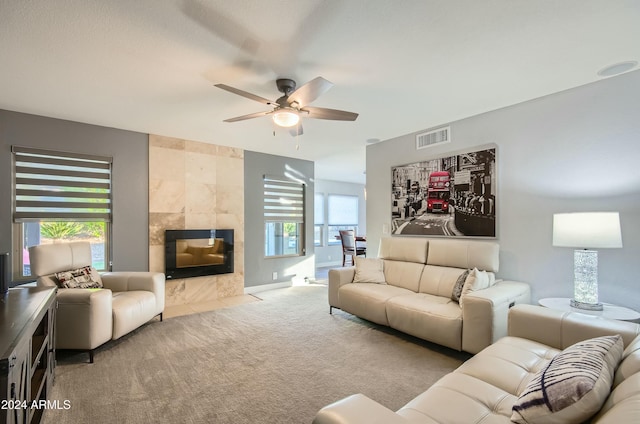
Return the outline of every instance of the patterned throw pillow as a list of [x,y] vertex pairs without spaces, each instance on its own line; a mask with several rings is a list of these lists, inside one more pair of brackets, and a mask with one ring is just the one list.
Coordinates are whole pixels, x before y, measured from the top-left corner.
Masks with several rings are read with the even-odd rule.
[[367,258],[355,257],[355,274],[353,282],[356,283],[366,283],[387,284],[383,269],[384,263],[382,259],[374,258]]
[[594,338],[577,343],[564,350],[551,360],[548,365],[537,373],[520,395],[513,407],[512,421],[523,424],[552,423],[583,423],[600,410],[610,392],[615,369],[622,358],[623,344],[621,335]]
[[102,288],[103,286],[100,276],[94,268],[90,266],[86,266],[78,269],[55,273],[55,277],[57,278],[59,288]]
[[464,286],[468,275],[469,274],[469,270],[465,270],[458,278],[453,288],[451,299],[452,300],[459,303],[462,292]]

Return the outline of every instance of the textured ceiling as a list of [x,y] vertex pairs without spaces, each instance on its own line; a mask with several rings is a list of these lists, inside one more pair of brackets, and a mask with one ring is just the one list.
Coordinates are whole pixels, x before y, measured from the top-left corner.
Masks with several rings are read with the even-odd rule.
[[[611,64],[640,59],[640,1],[544,0],[443,1],[437,0],[233,0],[0,0],[0,108],[4,109],[238,147],[256,151],[316,161],[316,178],[364,183],[366,140],[391,138],[596,81],[598,71]],[[275,129],[268,117],[226,124],[221,120],[270,108],[214,87],[221,82],[275,101],[278,96],[274,81],[281,77],[294,78],[300,85],[320,75],[336,85],[311,105],[361,113],[355,123],[304,119],[304,134],[296,142],[286,131]]]

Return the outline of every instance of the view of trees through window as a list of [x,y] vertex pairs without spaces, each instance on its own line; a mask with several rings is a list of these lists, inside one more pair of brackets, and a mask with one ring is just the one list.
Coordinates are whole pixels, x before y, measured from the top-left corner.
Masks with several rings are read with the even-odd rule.
[[22,277],[31,276],[28,247],[41,244],[62,243],[76,241],[87,241],[91,244],[92,256],[92,263],[95,268],[99,270],[107,270],[107,257],[106,246],[107,223],[103,221],[86,222],[70,221],[59,221],[51,222],[48,221],[44,222],[26,222],[22,224],[23,244]]

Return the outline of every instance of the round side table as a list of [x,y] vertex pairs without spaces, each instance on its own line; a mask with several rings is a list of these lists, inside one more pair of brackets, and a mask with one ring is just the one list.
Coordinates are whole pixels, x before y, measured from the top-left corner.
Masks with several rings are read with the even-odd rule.
[[611,304],[603,303],[603,311],[593,311],[574,308],[570,306],[570,298],[543,298],[538,301],[539,305],[549,308],[564,311],[568,311],[581,313],[596,316],[600,316],[604,318],[618,320],[634,322],[640,322],[640,313],[632,309]]

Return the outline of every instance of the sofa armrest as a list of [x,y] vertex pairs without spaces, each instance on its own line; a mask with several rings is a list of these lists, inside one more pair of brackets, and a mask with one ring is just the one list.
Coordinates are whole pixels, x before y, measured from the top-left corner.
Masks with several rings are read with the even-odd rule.
[[115,292],[130,291],[138,290],[143,291],[149,291],[155,294],[156,301],[156,306],[158,313],[164,311],[165,297],[165,274],[156,272],[108,272],[101,275],[103,286]]
[[329,288],[328,289],[329,306],[340,308],[339,295],[338,291],[342,285],[352,283],[355,275],[355,267],[345,267],[341,268],[330,269],[328,273]]
[[312,424],[409,424],[408,420],[362,394],[355,394],[324,407],[316,415]]
[[516,304],[530,303],[530,286],[526,283],[511,281],[501,281],[486,289],[471,292],[461,299],[461,303],[463,319],[462,340],[462,350],[473,354],[477,353],[507,334],[508,310]]
[[635,323],[606,319],[601,317],[575,312],[565,312],[534,305],[518,305],[510,310],[508,320],[508,335],[527,339],[539,342],[557,349],[562,350],[575,343],[591,338],[607,335],[621,334],[626,348],[640,332],[640,325]]
[[112,291],[104,289],[70,289],[58,289],[56,297],[58,307],[56,313],[56,347],[60,349],[76,349],[91,350],[112,338]]

